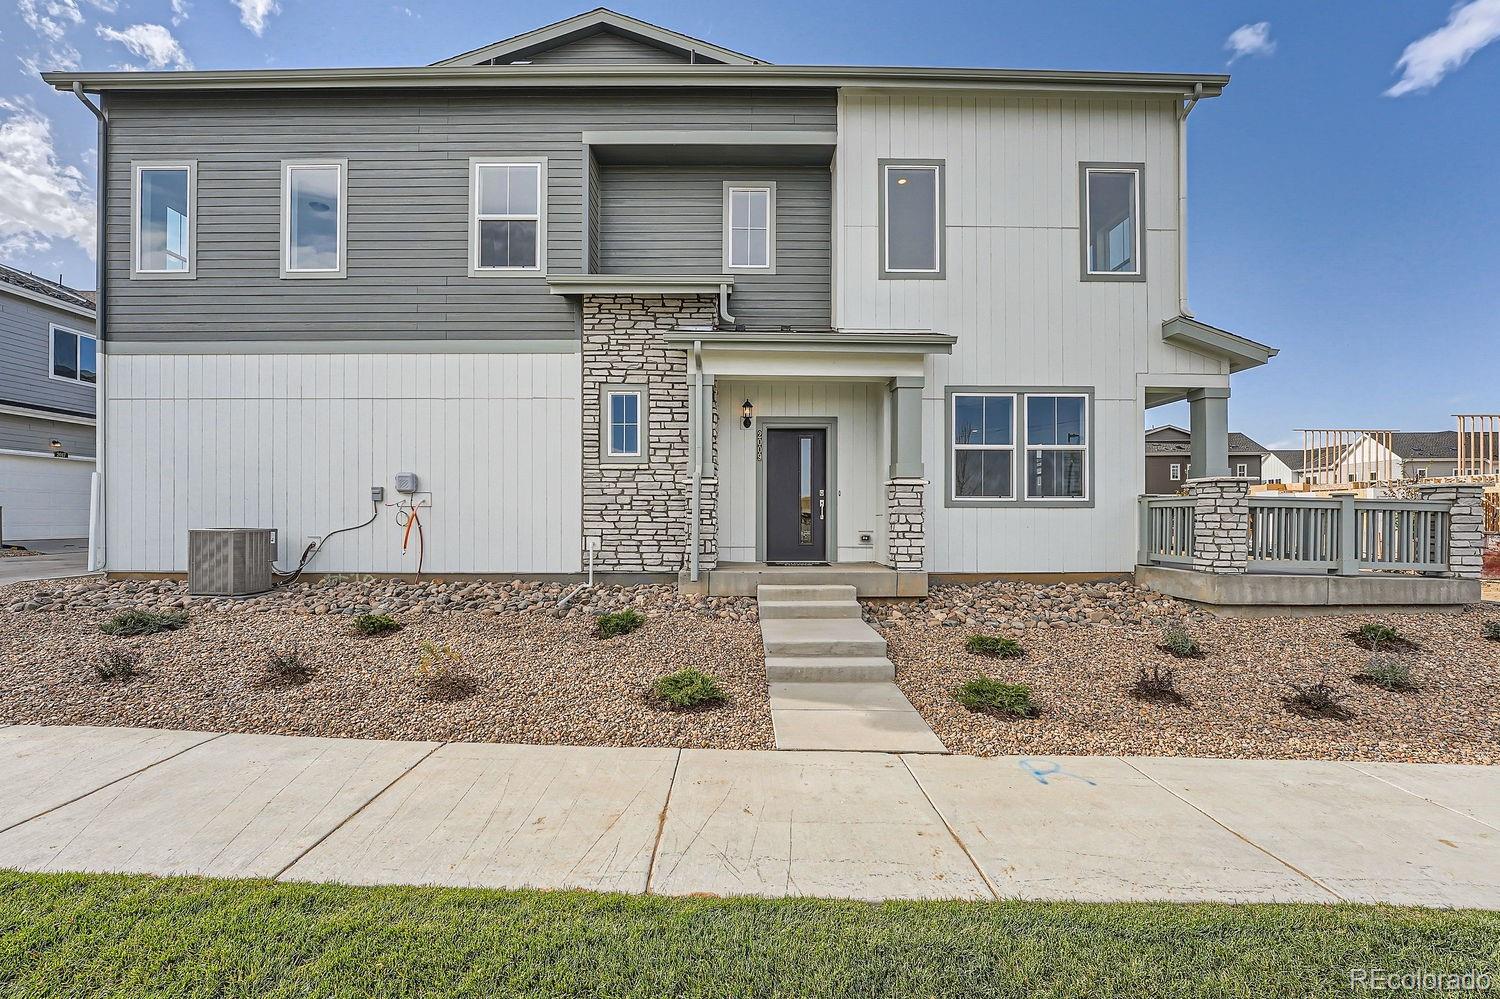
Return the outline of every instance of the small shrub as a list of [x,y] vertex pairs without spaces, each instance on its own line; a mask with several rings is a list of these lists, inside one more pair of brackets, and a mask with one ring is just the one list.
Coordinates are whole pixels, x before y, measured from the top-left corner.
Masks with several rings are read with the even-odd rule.
[[1408,644],[1396,629],[1387,625],[1376,623],[1366,623],[1347,635],[1362,647],[1372,651],[1379,651],[1402,647]]
[[1482,627],[1482,633],[1484,638],[1493,641],[1500,641],[1500,620],[1485,621]]
[[1024,654],[1024,648],[1017,640],[1008,637],[982,634],[969,635],[966,641],[966,647],[969,653],[1007,659],[1021,658]]
[[1322,680],[1316,683],[1305,685],[1293,683],[1289,684],[1293,692],[1286,702],[1288,707],[1301,714],[1340,718],[1347,718],[1349,714],[1342,704],[1344,694]]
[[1007,715],[1024,718],[1032,717],[1037,713],[1029,686],[1005,683],[988,677],[980,677],[966,682],[955,690],[954,697],[959,704],[970,711]]
[[353,624],[356,630],[365,636],[370,637],[393,633],[400,630],[402,626],[397,620],[389,615],[381,613],[363,613],[353,617]]
[[1202,658],[1204,654],[1202,647],[1194,637],[1181,627],[1173,625],[1165,628],[1162,633],[1161,648],[1178,658]]
[[291,685],[299,686],[308,683],[314,675],[315,669],[303,661],[300,653],[295,649],[272,651],[267,657],[265,669],[265,679],[267,684],[272,686]]
[[158,612],[138,609],[133,609],[118,613],[108,620],[100,624],[100,630],[107,635],[119,637],[130,637],[156,634],[179,629],[187,624],[187,613],[178,611]]
[[1382,653],[1372,653],[1357,679],[1389,691],[1396,692],[1408,691],[1414,689],[1415,685],[1412,680],[1411,668],[1407,661],[1395,655]]
[[103,650],[94,668],[97,678],[102,681],[122,681],[131,679],[139,674],[139,655],[134,651],[125,647],[110,647]]
[[598,637],[608,638],[630,633],[641,627],[645,622],[644,616],[637,610],[632,608],[600,615],[596,619]]
[[695,669],[685,669],[657,678],[652,689],[654,695],[673,709],[684,710],[711,704],[723,703],[727,696],[714,677]]
[[1141,667],[1140,674],[1130,693],[1138,699],[1164,701],[1181,704],[1185,700],[1175,686],[1176,671],[1168,667],[1154,665]]
[[473,695],[480,687],[476,678],[462,669],[463,660],[450,646],[425,640],[420,645],[418,663],[414,671],[417,680],[424,686],[429,697],[438,701],[458,701]]

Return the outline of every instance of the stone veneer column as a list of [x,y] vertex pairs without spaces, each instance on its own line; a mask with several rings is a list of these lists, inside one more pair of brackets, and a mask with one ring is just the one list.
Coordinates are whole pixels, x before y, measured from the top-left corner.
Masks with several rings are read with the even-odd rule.
[[1250,478],[1210,477],[1188,480],[1185,489],[1187,494],[1195,499],[1193,529],[1194,552],[1192,568],[1197,571],[1216,574],[1234,574],[1246,572],[1248,562],[1249,496]]
[[[666,348],[660,334],[686,326],[711,327],[717,322],[717,302],[713,296],[670,297],[623,295],[588,295],[583,298],[582,336],[583,534],[602,538],[595,566],[604,571],[675,572],[685,567],[690,547],[691,466],[689,427],[690,389],[683,352]],[[633,464],[610,464],[601,459],[601,386],[643,383],[647,388],[647,461]],[[699,549],[717,554],[716,532],[717,480],[704,486]]]
[[892,479],[886,483],[887,532],[887,552],[886,565],[899,571],[922,571],[925,564],[924,496],[926,481],[921,479]]
[[1455,484],[1417,485],[1418,492],[1422,499],[1452,503],[1449,525],[1449,574],[1461,578],[1480,578],[1483,566],[1484,540],[1483,485]]

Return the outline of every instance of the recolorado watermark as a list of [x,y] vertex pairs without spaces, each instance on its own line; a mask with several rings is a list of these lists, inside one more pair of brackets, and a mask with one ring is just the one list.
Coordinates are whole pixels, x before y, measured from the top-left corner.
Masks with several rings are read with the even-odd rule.
[[1435,972],[1423,970],[1397,971],[1375,968],[1350,969],[1349,980],[1350,988],[1374,992],[1409,993],[1481,993],[1490,991],[1495,987],[1492,973],[1481,971],[1455,972]]

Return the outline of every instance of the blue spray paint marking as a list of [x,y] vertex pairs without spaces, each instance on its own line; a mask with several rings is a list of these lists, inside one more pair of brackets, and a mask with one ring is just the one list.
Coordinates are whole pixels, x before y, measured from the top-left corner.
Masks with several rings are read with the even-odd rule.
[[1034,758],[1026,757],[1018,761],[1020,766],[1027,771],[1041,784],[1045,786],[1050,784],[1049,777],[1066,777],[1081,781],[1091,786],[1097,786],[1095,782],[1088,778],[1063,770],[1061,764],[1053,760],[1039,760]]

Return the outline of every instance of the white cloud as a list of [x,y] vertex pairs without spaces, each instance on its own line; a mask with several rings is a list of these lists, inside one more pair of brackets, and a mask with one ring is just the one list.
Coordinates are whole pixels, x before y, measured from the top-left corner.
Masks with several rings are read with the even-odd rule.
[[150,69],[161,69],[168,68],[188,70],[194,66],[180,44],[165,26],[154,24],[136,24],[119,31],[103,25],[96,26],[100,38],[120,43],[133,54],[146,60]]
[[186,0],[171,0],[170,5],[171,5],[172,15],[171,21],[174,26],[178,26],[187,20],[190,14],[191,4]]
[[1395,65],[1403,73],[1402,78],[1385,92],[1386,96],[1396,97],[1433,88],[1449,73],[1463,66],[1475,53],[1500,37],[1500,0],[1471,0],[1454,6],[1445,25],[1408,45]]
[[0,256],[48,250],[55,239],[73,240],[92,256],[94,251],[94,200],[80,170],[59,161],[53,143],[50,121],[31,106],[0,99],[0,166]]
[[46,40],[60,41],[70,28],[82,23],[84,18],[75,0],[18,0],[17,8],[24,22]]
[[1225,41],[1224,48],[1231,52],[1230,63],[1245,56],[1269,56],[1275,52],[1277,43],[1270,37],[1270,22],[1263,21],[1252,24],[1245,24],[1234,30]]
[[45,52],[35,52],[17,57],[22,65],[24,73],[34,81],[37,75],[46,71],[63,71],[79,69],[81,56],[78,50],[66,42],[55,42],[47,47]]
[[97,9],[106,13],[114,13],[118,11],[119,5],[118,0],[88,0],[89,4]]
[[242,23],[257,36],[263,35],[267,21],[270,16],[280,12],[280,6],[277,0],[233,0],[240,12]]

